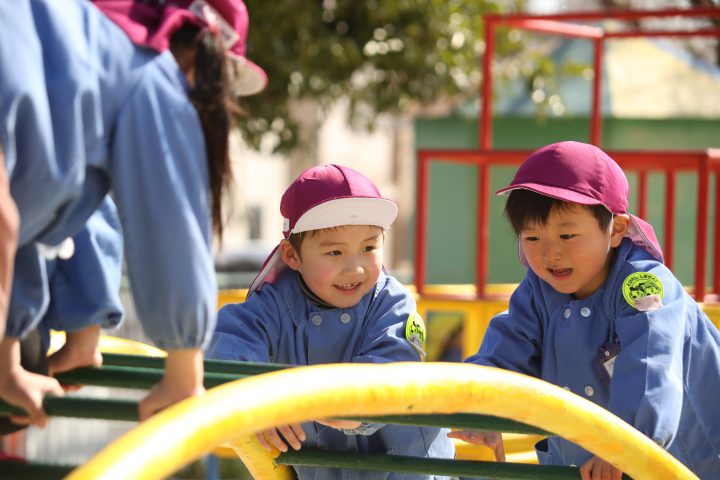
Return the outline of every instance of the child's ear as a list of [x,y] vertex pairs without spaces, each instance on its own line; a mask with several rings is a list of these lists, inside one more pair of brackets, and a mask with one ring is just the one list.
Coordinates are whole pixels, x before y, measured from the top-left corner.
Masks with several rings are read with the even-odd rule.
[[279,249],[280,257],[283,262],[290,268],[294,270],[299,270],[300,267],[299,256],[296,250],[288,240],[284,239],[280,241]]
[[626,214],[620,214],[613,217],[612,225],[611,240],[611,245],[613,248],[619,246],[623,238],[627,233],[630,227],[630,217]]

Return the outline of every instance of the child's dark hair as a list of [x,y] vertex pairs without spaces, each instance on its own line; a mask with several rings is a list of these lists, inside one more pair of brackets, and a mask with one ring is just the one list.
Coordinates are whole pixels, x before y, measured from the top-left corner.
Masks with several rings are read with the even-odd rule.
[[[324,230],[334,230],[339,227],[328,227],[323,229],[315,230],[311,230],[297,233],[293,233],[288,237],[288,241],[299,255],[300,253],[300,249],[304,240],[308,235],[310,236],[317,235],[319,231]],[[382,228],[378,226],[377,228]]]
[[218,39],[210,30],[202,31],[198,26],[187,23],[174,33],[171,39],[170,48],[176,58],[189,52],[195,52],[195,82],[190,94],[190,99],[197,111],[203,131],[205,141],[208,164],[213,227],[218,236],[222,238],[223,226],[222,200],[232,178],[229,154],[229,136],[232,119],[231,112],[237,111],[231,98],[225,68],[225,55]]
[[[567,210],[572,206],[577,204],[542,195],[526,189],[511,190],[505,206],[505,214],[511,224],[515,233],[518,237],[523,229],[532,224],[545,224],[551,212]],[[601,230],[606,229],[612,220],[612,213],[601,205],[578,205],[588,209],[598,221]]]

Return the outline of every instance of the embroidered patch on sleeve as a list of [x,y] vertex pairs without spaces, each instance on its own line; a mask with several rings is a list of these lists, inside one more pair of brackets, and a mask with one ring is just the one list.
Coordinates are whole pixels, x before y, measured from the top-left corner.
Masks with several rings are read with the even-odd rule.
[[405,334],[407,341],[420,352],[423,356],[425,353],[426,332],[424,323],[422,317],[416,312],[414,312],[408,316],[405,329]]
[[622,290],[623,295],[628,304],[640,311],[647,311],[656,310],[663,307],[662,301],[664,290],[662,282],[656,275],[646,272],[637,272],[630,275],[623,281]]

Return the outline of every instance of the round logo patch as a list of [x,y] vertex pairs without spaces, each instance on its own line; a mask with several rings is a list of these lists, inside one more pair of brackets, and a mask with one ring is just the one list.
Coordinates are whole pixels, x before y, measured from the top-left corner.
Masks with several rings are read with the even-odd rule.
[[634,308],[638,308],[638,300],[647,297],[656,296],[656,298],[662,299],[664,291],[662,282],[656,275],[646,272],[637,272],[628,276],[624,281],[622,287],[623,296],[628,303]]
[[421,351],[424,351],[426,336],[425,326],[421,316],[416,312],[410,314],[406,323],[405,334],[407,340],[416,348]]

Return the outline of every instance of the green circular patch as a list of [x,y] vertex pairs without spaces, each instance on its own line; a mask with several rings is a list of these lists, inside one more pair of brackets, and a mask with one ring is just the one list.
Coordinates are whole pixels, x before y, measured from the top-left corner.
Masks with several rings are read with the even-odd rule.
[[624,298],[632,307],[637,308],[636,300],[653,295],[657,295],[662,299],[664,290],[661,280],[654,274],[646,272],[637,272],[630,275],[623,281],[622,290]]

